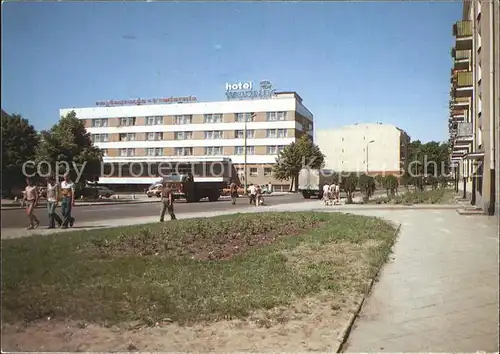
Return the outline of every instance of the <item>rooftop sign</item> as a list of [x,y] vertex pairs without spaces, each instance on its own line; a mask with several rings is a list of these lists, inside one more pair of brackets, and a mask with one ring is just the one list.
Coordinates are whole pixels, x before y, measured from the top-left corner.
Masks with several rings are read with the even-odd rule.
[[252,81],[233,83],[226,83],[226,96],[228,100],[234,100],[257,99],[267,99],[272,98],[275,94],[275,90],[273,87],[271,82],[267,80],[261,80],[259,87],[255,87]]
[[96,102],[96,106],[103,107],[123,106],[130,105],[158,104],[168,104],[183,103],[196,102],[197,98],[193,96],[181,97],[174,97],[169,97],[158,98],[146,99],[141,99],[141,98],[130,100],[112,100],[102,101]]

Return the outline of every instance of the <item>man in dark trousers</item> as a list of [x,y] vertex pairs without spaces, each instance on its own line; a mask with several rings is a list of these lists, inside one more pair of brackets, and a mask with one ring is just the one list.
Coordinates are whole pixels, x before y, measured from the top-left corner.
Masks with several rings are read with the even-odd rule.
[[230,185],[230,193],[232,201],[232,204],[235,205],[236,203],[236,199],[238,196],[238,189],[237,185],[234,180]]
[[170,187],[166,182],[163,182],[161,199],[162,197],[162,208],[160,218],[160,222],[164,222],[164,219],[166,211],[169,213],[171,220],[176,220],[176,217],[174,213],[174,206],[173,208],[174,199],[172,191]]

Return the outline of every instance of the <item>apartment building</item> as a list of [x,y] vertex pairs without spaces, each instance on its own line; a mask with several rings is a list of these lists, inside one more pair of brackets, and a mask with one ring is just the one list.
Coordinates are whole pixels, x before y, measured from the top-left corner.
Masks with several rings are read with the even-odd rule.
[[[214,102],[191,102],[185,103],[82,108],[59,110],[62,116],[74,110],[79,119],[83,119],[95,145],[105,151],[104,163],[117,162],[157,162],[210,157],[226,157],[230,158],[243,184],[245,173],[244,169],[246,160],[247,184],[273,184],[276,190],[288,189],[290,182],[274,180],[271,171],[279,152],[286,146],[306,134],[312,138],[313,134],[313,115],[304,105],[300,96],[294,92],[281,92],[273,94],[273,98]],[[124,175],[102,178],[99,183],[113,185],[147,185],[157,181],[157,177],[144,175],[137,177]]]
[[453,59],[453,67],[451,71],[450,112],[449,124],[450,142],[452,147],[451,160],[455,166],[455,172],[464,195],[471,194],[471,204],[479,206],[487,214],[499,213],[499,161],[498,157],[499,137],[499,71],[499,42],[500,26],[499,3],[495,1],[480,0],[476,1],[463,1],[463,19],[453,25],[453,33],[455,37],[455,44],[451,51]]
[[325,156],[325,168],[337,171],[365,173],[371,175],[398,175],[406,167],[410,138],[405,131],[393,125],[378,123],[360,123],[333,129],[317,130],[314,139]]

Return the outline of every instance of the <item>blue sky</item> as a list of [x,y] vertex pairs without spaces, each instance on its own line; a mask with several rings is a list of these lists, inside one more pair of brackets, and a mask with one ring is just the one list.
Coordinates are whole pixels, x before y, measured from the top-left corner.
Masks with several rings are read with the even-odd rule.
[[449,81],[451,64],[450,49],[453,44],[452,24],[461,17],[462,2],[280,2],[258,3],[245,2],[99,3],[95,2],[77,3],[66,2],[42,3],[2,3],[2,108],[10,113],[19,113],[30,120],[38,129],[45,129],[57,122],[60,108],[89,107],[102,100],[194,95],[201,101],[225,100],[225,82],[271,80],[277,90],[296,90],[315,116],[316,128],[330,128],[358,122],[381,122],[394,124],[406,130],[414,140],[447,140]]

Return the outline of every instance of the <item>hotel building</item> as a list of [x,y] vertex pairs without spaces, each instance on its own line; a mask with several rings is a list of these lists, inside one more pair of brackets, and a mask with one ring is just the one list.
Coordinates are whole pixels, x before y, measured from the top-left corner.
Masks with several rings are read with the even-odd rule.
[[463,19],[453,25],[453,33],[455,37],[455,44],[451,51],[453,66],[451,72],[450,111],[449,126],[451,150],[451,159],[457,179],[457,189],[462,189],[465,198],[470,195],[472,205],[476,205],[487,214],[498,214],[499,206],[499,164],[498,153],[499,145],[500,87],[499,80],[500,67],[499,42],[500,26],[499,1],[479,0],[477,1],[463,1]]
[[[313,115],[304,105],[300,96],[294,92],[280,92],[267,99],[242,100],[213,102],[196,102],[165,104],[147,104],[111,107],[101,107],[61,109],[59,114],[63,116],[72,111],[83,121],[95,144],[105,152],[104,162],[159,162],[170,160],[195,159],[229,157],[243,184],[245,175],[244,166],[246,156],[247,184],[273,184],[275,190],[288,190],[290,181],[279,181],[273,178],[271,171],[279,152],[286,146],[304,135],[313,137]],[[140,185],[144,187],[159,180],[157,176],[132,177],[128,176],[100,177],[99,183],[106,185]]]
[[334,129],[316,130],[315,141],[325,156],[325,168],[336,171],[365,173],[373,176],[378,175],[393,175],[400,176],[406,167],[410,138],[405,131],[393,125],[378,123],[359,123]]

